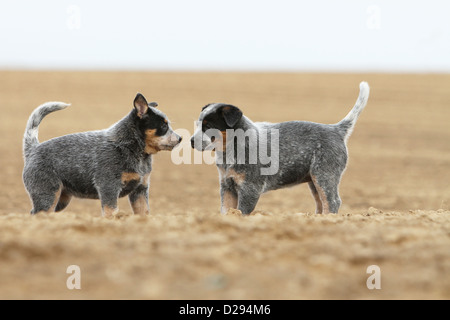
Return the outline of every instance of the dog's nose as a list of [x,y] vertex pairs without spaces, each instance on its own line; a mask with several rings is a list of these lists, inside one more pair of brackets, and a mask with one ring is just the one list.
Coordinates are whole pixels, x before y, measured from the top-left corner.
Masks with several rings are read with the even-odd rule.
[[182,137],[180,136],[178,136],[178,142],[179,144],[182,140]]
[[191,143],[191,147],[194,148],[194,143],[195,145],[194,141],[194,137],[193,137],[190,139]]

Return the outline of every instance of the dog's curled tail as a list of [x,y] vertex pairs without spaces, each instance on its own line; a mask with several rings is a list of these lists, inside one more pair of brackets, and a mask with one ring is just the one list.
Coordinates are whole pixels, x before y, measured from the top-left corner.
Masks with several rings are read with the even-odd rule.
[[53,112],[63,109],[71,105],[61,102],[48,102],[41,105],[34,110],[29,118],[27,123],[23,141],[23,151],[25,159],[29,155],[31,148],[39,144],[38,137],[38,129],[39,125],[44,117]]
[[366,105],[369,97],[370,88],[367,82],[360,82],[360,92],[357,100],[354,106],[351,111],[347,114],[348,115],[337,124],[339,130],[343,136],[346,143],[354,128],[357,119],[362,111]]

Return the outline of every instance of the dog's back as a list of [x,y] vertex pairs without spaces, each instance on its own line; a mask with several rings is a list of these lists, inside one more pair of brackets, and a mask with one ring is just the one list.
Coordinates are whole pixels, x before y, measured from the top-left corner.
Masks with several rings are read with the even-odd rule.
[[266,176],[265,191],[272,190],[311,181],[311,171],[314,171],[314,167],[329,167],[338,172],[344,172],[348,158],[346,143],[354,128],[357,119],[367,103],[369,94],[369,85],[365,82],[361,82],[359,96],[354,106],[344,119],[336,124],[325,124],[303,121],[292,121],[274,124],[266,123],[255,123],[258,127],[270,132],[275,129],[279,134],[279,160],[279,170],[274,176]]
[[[98,199],[98,193],[94,185],[96,171],[100,169],[109,171],[110,163],[113,158],[111,154],[113,147],[108,145],[106,133],[101,131],[95,132],[90,132],[76,133],[54,138],[34,146],[28,157],[32,161],[27,161],[24,168],[24,180],[26,184],[31,184],[34,177],[38,174],[40,176],[45,175],[49,179],[59,181],[72,194],[79,197],[84,198]],[[100,145],[102,153],[98,154]],[[36,173],[36,168],[39,168],[39,173]]]
[[[141,148],[144,148],[142,139],[137,139],[129,115],[108,129],[70,134],[58,137],[39,143],[37,137],[37,125],[27,126],[24,141],[24,150],[25,158],[33,161],[25,161],[23,177],[26,185],[32,185],[35,179],[41,179],[45,177],[55,183],[62,184],[67,191],[73,195],[83,198],[98,199],[99,195],[95,184],[111,178],[107,173],[120,177],[120,172],[137,172],[138,167],[142,166],[142,174],[151,171],[151,164],[152,160],[150,156],[144,158],[136,156],[138,145],[142,144]],[[31,115],[29,123],[39,124],[42,119],[41,115],[50,114],[40,107]],[[54,104],[44,106],[49,106],[54,111],[58,110]]]
[[[279,133],[278,157],[283,160],[278,162],[279,167],[277,172],[273,175],[261,176],[266,181],[264,192],[295,185],[310,181],[310,171],[312,163],[316,163],[322,159],[329,159],[337,169],[345,167],[347,160],[347,153],[343,135],[337,126],[304,121],[290,121],[286,122],[272,124],[266,123],[255,123],[259,129],[265,129],[271,136],[275,132]],[[330,157],[324,157],[323,153],[327,153]]]

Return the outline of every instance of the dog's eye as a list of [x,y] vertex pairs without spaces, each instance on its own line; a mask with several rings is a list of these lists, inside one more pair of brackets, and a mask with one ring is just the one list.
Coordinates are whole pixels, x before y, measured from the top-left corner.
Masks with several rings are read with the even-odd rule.
[[168,128],[168,124],[167,123],[163,123],[161,127],[161,129],[164,133],[167,132]]

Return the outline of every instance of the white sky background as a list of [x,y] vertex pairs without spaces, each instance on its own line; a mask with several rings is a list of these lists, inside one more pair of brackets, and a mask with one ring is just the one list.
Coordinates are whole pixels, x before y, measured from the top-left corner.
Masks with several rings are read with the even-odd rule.
[[377,0],[321,0],[313,1],[277,0],[269,1],[237,0],[217,1],[213,0],[103,1],[94,0],[86,1],[48,0],[33,1],[19,0],[0,0],[0,69],[62,69],[167,70],[256,70],[279,71],[333,71],[450,72],[450,1],[446,0]]

